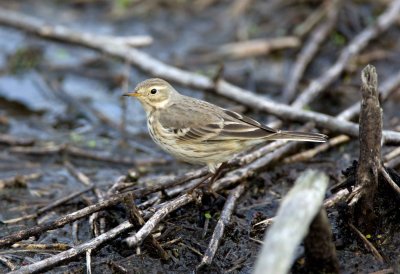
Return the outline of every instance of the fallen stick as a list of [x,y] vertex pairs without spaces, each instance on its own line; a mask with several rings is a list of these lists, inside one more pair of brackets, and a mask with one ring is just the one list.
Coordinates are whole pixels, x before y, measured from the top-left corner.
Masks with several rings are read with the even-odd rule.
[[[383,102],[387,100],[392,93],[400,84],[400,72],[397,73],[389,77],[388,78],[385,82],[381,84],[380,89],[380,93],[381,99]],[[343,111],[337,116],[339,119],[350,120],[352,119],[360,113],[361,103],[362,102],[357,102]]]
[[380,14],[375,23],[364,30],[353,38],[351,42],[343,49],[339,57],[333,66],[332,66],[319,78],[311,82],[308,88],[302,92],[292,105],[294,107],[301,108],[307,105],[315,98],[342,73],[345,67],[352,58],[357,54],[373,39],[386,30],[397,21],[400,10],[400,0],[393,0],[388,6],[384,12]]
[[250,40],[233,43],[226,44],[219,47],[215,53],[206,54],[202,57],[202,61],[208,62],[217,60],[221,58],[228,58],[237,59],[260,56],[261,55],[268,55],[271,51],[289,48],[296,48],[300,46],[300,38],[293,36],[288,36],[284,37],[281,37],[265,39],[260,39]]
[[29,265],[23,266],[17,270],[8,273],[13,274],[43,273],[47,269],[49,269],[64,262],[72,259],[78,256],[83,253],[85,253],[89,250],[92,250],[97,248],[104,243],[113,239],[119,235],[133,228],[133,225],[126,221],[116,227],[97,237],[92,239],[91,240],[80,245],[74,247],[68,250],[57,254],[45,259]]
[[307,66],[311,61],[314,57],[318,51],[321,45],[325,40],[332,30],[335,25],[339,11],[340,0],[330,1],[327,6],[323,8],[327,13],[326,20],[317,28],[312,32],[309,39],[305,43],[300,52],[298,53],[297,58],[292,70],[289,78],[283,92],[285,101],[290,102],[295,98],[298,85],[305,71]]
[[118,164],[133,165],[143,165],[162,164],[167,161],[163,159],[134,159],[130,157],[123,157],[119,156],[111,155],[102,151],[95,151],[77,147],[72,145],[66,144],[57,145],[53,144],[45,147],[34,146],[30,147],[15,146],[10,149],[11,152],[37,155],[60,154],[65,154],[73,156],[78,157],[89,159],[97,161],[101,161]]
[[155,212],[154,214],[143,226],[136,234],[127,238],[126,237],[126,241],[129,246],[135,246],[140,244],[154,229],[163,218],[170,213],[183,206],[195,200],[194,193],[191,194],[185,194],[168,202],[162,207]]
[[72,193],[68,195],[54,201],[48,204],[48,205],[38,209],[35,213],[12,219],[5,220],[1,220],[0,222],[6,224],[10,224],[18,222],[29,219],[35,218],[47,211],[65,203],[93,189],[93,185]]
[[150,187],[133,190],[123,193],[114,195],[102,201],[74,212],[68,214],[53,221],[51,221],[22,230],[6,236],[0,239],[0,248],[10,245],[21,240],[26,239],[32,236],[37,236],[49,230],[55,229],[85,217],[93,213],[115,205],[122,202],[125,196],[133,193],[135,197],[142,197],[151,193],[159,191],[185,182],[191,179],[199,178],[208,172],[208,168],[203,168],[198,170],[189,172],[181,176],[175,176]]
[[[131,195],[127,195],[124,200],[124,205],[128,214],[130,222],[135,227],[140,227],[144,225],[145,221],[140,213],[138,208],[136,206],[134,201],[134,197],[131,193]],[[151,249],[155,250],[162,260],[167,260],[169,259],[169,255],[160,244],[153,236],[154,235],[149,235],[144,241],[148,243],[151,247]]]
[[210,265],[215,255],[218,248],[224,232],[225,228],[229,223],[235,206],[237,201],[241,196],[245,189],[245,185],[241,184],[234,188],[230,193],[225,204],[220,217],[215,228],[207,249],[205,252],[200,264],[198,265],[197,270],[206,265]]
[[19,231],[4,237],[0,239],[0,248],[10,245],[14,243],[32,236],[37,236],[49,230],[61,227],[67,224],[87,216],[95,212],[115,205],[119,203],[123,200],[124,194],[119,194],[109,199],[87,207],[64,216],[54,221],[47,222],[30,228]]
[[[343,143],[348,141],[351,139],[346,135],[340,135],[330,139],[329,138],[328,142],[317,146],[312,149],[302,152],[285,159],[284,162],[287,163],[296,161],[305,160],[314,157],[315,155],[332,147]],[[392,93],[400,84],[400,73],[397,73],[389,77],[381,84],[380,91],[380,97],[382,101],[387,100]],[[348,120],[352,119],[360,113],[361,104],[362,103],[358,102],[344,110],[336,116],[339,119]],[[389,153],[384,157],[384,161],[386,162],[400,154],[400,148],[398,148]]]
[[25,186],[26,186],[26,182],[30,180],[35,180],[41,177],[42,175],[42,173],[34,172],[34,173],[22,175],[18,175],[8,178],[0,179],[0,190],[4,188],[12,187]]
[[4,256],[0,256],[0,262],[4,264],[6,266],[12,271],[16,269],[17,268],[9,259]]
[[382,256],[372,243],[352,224],[350,222],[349,226],[355,233],[363,242],[365,246],[374,256],[381,264],[382,262],[383,264],[384,260]]
[[283,160],[283,163],[288,164],[286,163],[291,163],[299,161],[304,161],[312,158],[319,153],[320,153],[340,144],[344,143],[350,140],[349,136],[344,135],[340,135],[333,138],[330,138],[327,142],[310,149],[291,156]]
[[322,205],[323,199],[328,183],[328,178],[324,173],[308,170],[303,173],[296,181],[293,187],[283,199],[273,223],[266,233],[264,244],[255,265],[255,274],[279,274],[288,273],[293,262],[296,249],[302,240],[307,234],[312,221],[319,211]]
[[0,134],[0,144],[4,144],[12,146],[30,146],[34,144],[36,142],[32,139],[28,138],[24,138],[16,137],[6,134]]
[[[72,259],[81,254],[97,248],[102,244],[133,228],[133,225],[127,220],[116,227],[104,233],[85,243],[60,253],[48,258],[26,266],[24,266],[11,273],[15,274],[30,273],[38,273]],[[177,198],[166,203],[160,208],[157,211],[136,234],[126,239],[127,243],[131,245],[136,245],[141,243],[152,231],[156,226],[165,216],[182,206],[195,200],[194,192],[193,195],[185,194]],[[126,195],[121,197],[125,199]]]

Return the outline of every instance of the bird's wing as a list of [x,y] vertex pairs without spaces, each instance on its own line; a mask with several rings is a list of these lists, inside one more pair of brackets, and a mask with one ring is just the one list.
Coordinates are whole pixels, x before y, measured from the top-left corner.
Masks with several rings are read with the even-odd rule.
[[280,133],[279,131],[262,124],[253,119],[230,110],[223,109],[224,126],[222,131],[220,133],[220,137],[223,138],[249,139],[268,138]]
[[175,104],[159,112],[159,121],[162,127],[175,134],[180,141],[192,141],[196,142],[208,141],[206,142],[229,140],[240,140],[264,138],[278,134],[279,132],[260,123],[248,117],[244,116],[232,111],[223,109],[206,102],[196,100],[196,107],[190,107],[194,104]]

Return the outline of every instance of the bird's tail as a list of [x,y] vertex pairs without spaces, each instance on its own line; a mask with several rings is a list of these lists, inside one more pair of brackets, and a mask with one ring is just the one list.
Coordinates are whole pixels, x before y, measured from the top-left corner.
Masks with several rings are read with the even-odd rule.
[[296,141],[317,142],[326,142],[328,138],[326,135],[318,133],[294,132],[296,131],[280,131],[275,134],[270,136],[271,137],[267,139],[276,140],[285,140]]

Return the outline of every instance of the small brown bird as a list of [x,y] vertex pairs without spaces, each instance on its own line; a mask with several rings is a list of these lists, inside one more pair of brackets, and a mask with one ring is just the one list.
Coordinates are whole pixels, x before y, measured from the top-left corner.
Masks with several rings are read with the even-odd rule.
[[143,81],[137,85],[134,91],[124,94],[124,96],[134,96],[140,101],[147,115],[147,125],[152,139],[164,150],[179,159],[189,163],[207,165],[211,173],[215,173],[219,166],[230,159],[236,154],[262,142],[274,140],[284,140],[318,142],[325,142],[327,138],[324,134],[274,130],[250,118],[207,102],[179,94],[169,83],[161,79],[155,78]]

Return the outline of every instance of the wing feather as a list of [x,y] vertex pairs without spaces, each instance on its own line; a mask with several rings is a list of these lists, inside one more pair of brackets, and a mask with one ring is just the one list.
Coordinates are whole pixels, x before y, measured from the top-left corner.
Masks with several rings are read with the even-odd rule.
[[[176,135],[177,140],[184,142],[186,141],[197,142],[208,142],[228,140],[241,140],[265,138],[272,136],[279,132],[274,129],[270,128],[250,118],[229,110],[223,109],[203,101],[196,100],[196,102],[188,102],[188,104],[175,104],[159,112],[159,122],[163,127]],[[195,109],[193,105],[197,106]]]

